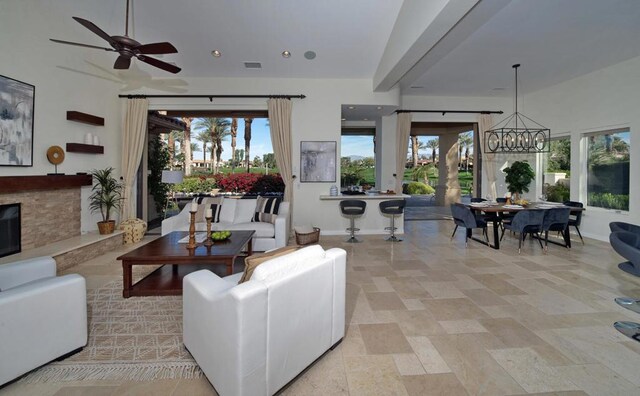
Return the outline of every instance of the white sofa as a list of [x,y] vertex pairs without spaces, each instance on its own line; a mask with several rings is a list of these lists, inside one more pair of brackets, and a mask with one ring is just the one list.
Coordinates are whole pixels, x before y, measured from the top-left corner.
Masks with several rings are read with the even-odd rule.
[[[257,199],[243,199],[223,198],[219,223],[212,223],[212,230],[255,230],[252,247],[254,251],[264,251],[285,246],[287,243],[289,232],[288,220],[289,214],[289,202],[280,202],[278,214],[274,224],[263,222],[250,222],[255,213]],[[162,236],[174,231],[188,231],[190,218],[190,204],[187,204],[179,214],[164,220],[162,224]],[[206,231],[206,222],[196,222],[196,231]]]
[[82,276],[75,274],[56,277],[56,263],[52,257],[39,257],[0,265],[0,386],[46,363],[84,347],[87,343],[87,321],[86,288],[85,280]]
[[267,261],[256,268],[250,280],[238,285],[241,273],[222,278],[205,269],[185,276],[183,287],[183,332],[184,344],[220,395],[272,395],[288,383],[319,357],[342,339],[345,331],[345,276],[346,252],[341,249],[323,250],[321,246],[315,245]]

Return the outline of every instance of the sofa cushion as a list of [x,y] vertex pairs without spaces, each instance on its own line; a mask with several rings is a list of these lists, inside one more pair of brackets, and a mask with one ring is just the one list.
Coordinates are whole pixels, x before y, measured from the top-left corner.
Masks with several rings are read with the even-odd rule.
[[237,199],[225,199],[223,201],[220,216],[220,222],[233,223],[235,215]]
[[[207,209],[211,209],[212,213],[212,223],[219,223],[220,219],[220,214],[222,206],[222,204],[220,203],[211,203]],[[205,212],[205,221],[206,219],[206,210]]]
[[220,196],[218,197],[202,197],[194,198],[194,202],[198,203],[198,208],[196,214],[196,223],[206,222],[205,216],[207,208],[208,210],[213,204],[218,205],[222,205],[224,196]]
[[238,284],[248,281],[251,277],[255,269],[261,264],[275,258],[288,254],[297,250],[299,248],[296,246],[286,246],[281,248],[272,250],[268,252],[257,254],[252,255],[245,258],[245,267],[243,275],[239,280]]
[[247,222],[243,223],[231,224],[223,230],[255,230],[254,238],[273,238],[275,235],[275,228],[273,224],[269,223],[262,223]]
[[254,214],[256,208],[256,204],[257,200],[252,198],[247,199],[238,199],[237,201],[235,215],[233,223],[243,223],[250,222]]
[[259,196],[256,201],[255,213],[252,219],[253,222],[263,222],[274,223],[277,216],[280,203],[283,199],[280,197],[265,197]]
[[319,245],[314,245],[301,248],[285,256],[271,259],[256,269],[252,276],[252,280],[257,280],[265,283],[269,283],[276,279],[280,278],[284,275],[289,274],[293,271],[302,266],[306,266],[309,262],[326,258],[325,250]]

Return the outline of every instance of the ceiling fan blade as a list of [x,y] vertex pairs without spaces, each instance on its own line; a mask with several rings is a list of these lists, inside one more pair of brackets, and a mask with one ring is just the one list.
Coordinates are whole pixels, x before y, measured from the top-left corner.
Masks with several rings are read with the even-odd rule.
[[108,42],[112,47],[117,48],[119,47],[119,44],[114,40],[109,35],[94,24],[87,20],[74,16],[72,18],[94,33],[102,38]]
[[156,43],[152,43],[138,46],[133,49],[140,51],[141,54],[163,54],[178,53],[177,49],[169,42],[160,42]]
[[116,60],[114,64],[114,69],[129,69],[131,62],[131,58],[129,57],[119,56]]
[[136,57],[141,61],[161,69],[173,73],[177,73],[181,71],[181,68],[171,64],[146,56],[140,55]]
[[62,40],[54,39],[50,39],[50,41],[54,41],[53,42],[65,44],[78,46],[90,48],[99,49],[112,52],[116,50],[109,48],[101,47],[97,46],[84,44],[80,43],[66,41]]

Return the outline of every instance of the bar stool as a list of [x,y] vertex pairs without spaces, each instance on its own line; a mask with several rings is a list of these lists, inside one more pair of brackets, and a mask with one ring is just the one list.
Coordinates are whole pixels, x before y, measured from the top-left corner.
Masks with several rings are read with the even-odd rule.
[[386,239],[387,241],[396,242],[402,241],[402,239],[397,238],[395,235],[395,231],[398,227],[395,227],[395,217],[403,214],[404,208],[406,206],[406,202],[403,198],[402,200],[395,200],[383,201],[379,203],[379,207],[381,212],[386,215],[391,215],[391,227],[385,227],[385,230],[389,229],[391,231],[391,235]]
[[345,241],[351,243],[355,243],[360,242],[354,235],[355,231],[359,231],[361,229],[355,227],[355,218],[363,215],[365,211],[366,207],[366,202],[361,200],[341,200],[340,203],[340,209],[342,214],[350,218],[350,227],[346,229],[350,232],[350,237]]

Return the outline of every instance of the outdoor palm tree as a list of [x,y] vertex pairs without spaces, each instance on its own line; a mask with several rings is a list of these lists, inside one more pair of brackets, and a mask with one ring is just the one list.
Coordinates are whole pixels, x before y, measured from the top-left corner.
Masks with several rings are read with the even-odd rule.
[[250,172],[250,152],[251,130],[251,125],[253,121],[253,118],[246,118],[244,119],[245,123],[244,129],[245,149],[245,157],[246,163],[245,163],[247,171],[248,172]]
[[191,176],[191,162],[192,158],[191,143],[191,130],[192,118],[182,117],[182,121],[185,122],[186,126],[183,137],[183,143],[181,147],[184,160],[184,172],[185,176]]
[[237,118],[232,118],[231,125],[230,133],[231,135],[231,162],[232,174],[234,170],[236,163],[236,149],[237,129],[238,127]]
[[219,156],[222,152],[222,142],[229,133],[229,127],[230,123],[228,119],[220,118],[207,117],[205,118],[197,118],[194,122],[194,129],[199,129],[210,134],[211,152],[212,172],[217,174],[217,169],[220,161]]
[[427,148],[426,147],[425,143],[420,141],[419,140],[418,136],[411,136],[411,140],[412,158],[413,168],[414,168],[418,167],[418,164],[419,150]]
[[203,146],[203,161],[205,165],[205,169],[206,167],[206,160],[207,146],[211,141],[211,135],[208,131],[202,130],[200,130],[196,138],[198,141],[202,142]]
[[426,142],[426,148],[430,148],[432,150],[432,154],[431,158],[433,163],[435,163],[436,159],[436,150],[439,146],[439,139],[435,138]]
[[468,171],[468,157],[469,149],[473,144],[473,140],[471,132],[460,133],[458,141],[459,148],[458,146],[459,156],[459,168],[463,167],[462,166],[462,155],[463,149],[466,149],[467,160],[466,162]]

